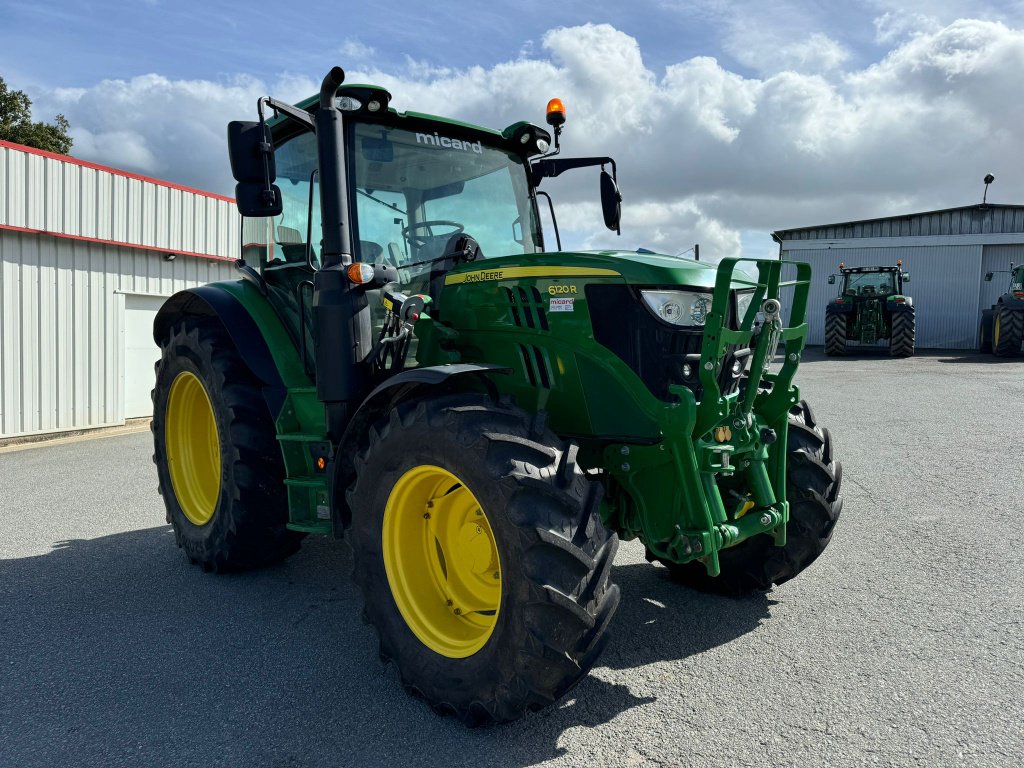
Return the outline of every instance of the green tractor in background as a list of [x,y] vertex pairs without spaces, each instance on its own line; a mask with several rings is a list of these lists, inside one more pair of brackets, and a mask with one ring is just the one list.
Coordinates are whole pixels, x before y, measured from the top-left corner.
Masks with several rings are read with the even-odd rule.
[[[903,294],[904,283],[909,282],[911,276],[902,270],[902,261],[898,261],[895,267],[877,266],[848,268],[840,262],[840,288],[838,296],[826,306],[825,351],[828,356],[841,356],[846,354],[850,342],[866,345],[874,345],[881,340],[888,340],[890,355],[894,357],[909,357],[915,353],[916,321],[912,297]],[[837,275],[829,275],[828,284],[835,284]]]
[[[1015,265],[1011,262],[1008,272],[1010,279],[1007,292],[1000,296],[991,309],[982,312],[979,334],[981,351],[1003,357],[1014,356],[1020,353],[1024,342],[1024,264]],[[995,272],[988,272],[985,276],[985,281],[992,281]]]
[[[405,688],[470,724],[510,720],[557,701],[595,664],[620,599],[610,576],[619,538],[636,538],[685,585],[732,594],[769,589],[806,569],[828,545],[841,509],[841,470],[828,435],[792,383],[804,347],[810,267],[776,260],[725,259],[717,266],[645,252],[547,252],[539,217],[539,184],[568,170],[598,166],[605,225],[618,231],[620,203],[613,159],[557,157],[565,110],[556,99],[549,104],[549,131],[522,121],[499,131],[389,107],[391,95],[379,86],[347,85],[337,67],[324,80],[319,95],[295,106],[263,97],[257,122],[231,122],[228,135],[238,208],[245,217],[259,217],[275,235],[252,264],[239,259],[240,280],[190,289],[168,299],[155,321],[154,337],[162,349],[153,392],[155,455],[161,490],[178,545],[205,570],[225,572],[276,562],[295,552],[306,534],[332,535],[350,542],[367,620],[379,634],[381,658],[397,665]],[[779,292],[790,287],[793,306],[782,307]]]

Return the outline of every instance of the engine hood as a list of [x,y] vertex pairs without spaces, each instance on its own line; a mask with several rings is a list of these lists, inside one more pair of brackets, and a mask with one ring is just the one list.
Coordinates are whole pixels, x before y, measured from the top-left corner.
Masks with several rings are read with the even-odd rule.
[[[621,279],[628,284],[659,286],[676,285],[710,290],[714,287],[717,274],[717,265],[688,258],[670,256],[661,254],[603,250],[560,252],[489,258],[461,265],[447,274],[446,284],[499,281],[524,277],[583,278]],[[756,278],[756,271],[740,272],[738,267],[736,277],[747,280]],[[733,282],[733,288],[747,287],[742,283]]]

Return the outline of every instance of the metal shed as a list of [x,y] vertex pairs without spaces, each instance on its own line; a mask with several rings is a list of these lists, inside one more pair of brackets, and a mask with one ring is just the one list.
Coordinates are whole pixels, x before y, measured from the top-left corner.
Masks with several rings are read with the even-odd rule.
[[917,309],[917,344],[918,348],[977,349],[981,310],[990,307],[1005,289],[1005,281],[983,282],[985,272],[1008,268],[1010,262],[1024,263],[1024,205],[983,204],[929,212],[775,231],[772,236],[780,245],[780,257],[811,262],[814,278],[809,300],[809,344],[824,344],[824,311],[827,303],[835,294],[835,287],[827,284],[827,275],[837,272],[840,260],[848,266],[892,265],[899,259],[912,277],[908,288]]
[[232,199],[0,140],[0,439],[123,424],[127,419],[152,415],[149,397],[158,350],[151,338],[152,319],[164,300],[178,290],[208,282],[235,278],[232,261],[239,253],[239,217]]

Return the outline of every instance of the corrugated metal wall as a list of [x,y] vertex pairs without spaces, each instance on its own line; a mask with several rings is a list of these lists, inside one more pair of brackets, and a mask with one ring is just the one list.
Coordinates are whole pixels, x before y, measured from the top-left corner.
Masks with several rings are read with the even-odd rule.
[[49,236],[0,230],[0,437],[6,437],[123,424],[125,293],[168,295],[180,290],[212,281],[237,278],[231,261],[182,256],[168,262],[157,252]]
[[235,259],[239,253],[240,218],[232,199],[141,178],[56,156],[42,155],[0,141],[0,225],[67,236],[93,239],[174,252]]
[[881,265],[893,265],[901,258],[905,270],[911,274],[911,280],[906,289],[913,298],[917,313],[917,348],[976,349],[982,272],[982,245],[941,246],[921,246],[896,245],[892,247],[803,249],[788,251],[783,242],[783,258],[810,262],[814,276],[809,298],[809,344],[824,344],[824,316],[826,304],[837,295],[839,286],[827,284],[828,274],[838,273],[838,265],[841,260],[849,267]]

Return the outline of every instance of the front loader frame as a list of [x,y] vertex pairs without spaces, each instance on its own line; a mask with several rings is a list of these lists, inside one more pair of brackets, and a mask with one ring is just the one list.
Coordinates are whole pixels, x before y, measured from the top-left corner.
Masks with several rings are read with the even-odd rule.
[[[700,560],[713,577],[720,573],[718,552],[758,534],[771,533],[777,546],[785,546],[789,507],[786,498],[785,462],[789,409],[799,401],[799,391],[791,384],[807,337],[806,311],[811,274],[809,264],[778,260],[724,259],[718,269],[711,310],[706,320],[699,362],[703,395],[699,404],[690,389],[676,384],[669,389],[678,402],[658,402],[664,439],[653,445],[614,443],[603,449],[607,494],[605,521],[626,538],[640,537],[653,556],[678,563]],[[719,375],[726,355],[737,350],[752,357],[745,389],[723,395]],[[753,287],[753,300],[735,330],[725,327],[729,297],[734,285]],[[718,481],[722,478],[741,480],[748,493],[725,499]],[[781,314],[782,288],[793,288],[789,324],[784,326]],[[755,263],[759,274],[755,282],[734,275],[740,262]],[[777,373],[767,372],[780,340],[784,345],[784,360]],[[786,264],[796,268],[796,279],[783,283],[782,270]],[[764,321],[755,330],[755,321],[760,313]]]

